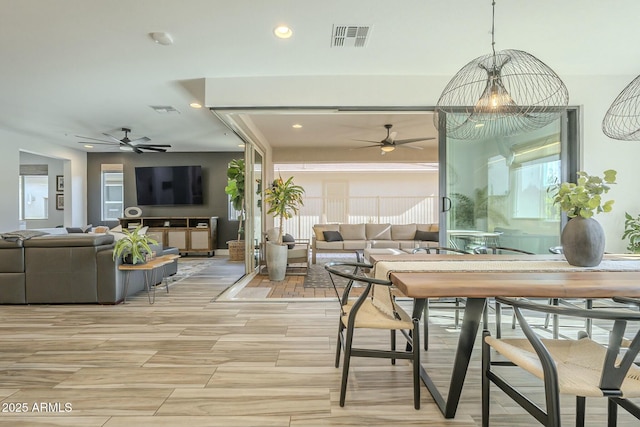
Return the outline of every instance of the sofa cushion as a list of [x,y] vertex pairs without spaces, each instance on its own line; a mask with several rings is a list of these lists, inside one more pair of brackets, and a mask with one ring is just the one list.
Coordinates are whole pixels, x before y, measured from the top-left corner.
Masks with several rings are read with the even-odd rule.
[[393,240],[413,240],[416,232],[416,224],[406,224],[404,225],[391,225],[391,235]]
[[365,224],[340,224],[339,232],[342,236],[343,240],[366,240],[365,229]]
[[415,233],[414,240],[423,241],[435,241],[435,242],[439,241],[439,232],[437,231],[427,231],[417,230]]
[[318,224],[313,226],[313,228],[316,240],[321,241],[325,241],[324,234],[323,236],[323,231],[339,231],[339,224]]
[[437,223],[436,224],[432,223],[428,223],[430,224],[416,224],[416,228],[417,230],[426,231],[439,231],[439,227]]
[[390,240],[376,240],[371,243],[371,247],[374,248],[388,248],[399,249],[400,245],[400,243],[396,241]]
[[367,240],[391,240],[391,224],[366,224],[366,236]]
[[85,247],[107,245],[113,244],[114,239],[112,235],[98,235],[81,233],[83,234],[50,235],[35,237],[24,241],[25,248],[36,247]]
[[332,231],[328,230],[323,232],[324,240],[328,242],[335,242],[342,241],[344,240],[340,232],[336,231]]

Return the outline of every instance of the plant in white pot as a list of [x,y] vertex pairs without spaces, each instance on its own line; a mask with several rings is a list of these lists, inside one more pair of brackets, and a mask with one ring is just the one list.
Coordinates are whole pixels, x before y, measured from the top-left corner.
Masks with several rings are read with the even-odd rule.
[[590,175],[583,171],[577,172],[577,183],[565,182],[551,186],[548,190],[552,195],[555,204],[559,205],[570,219],[561,234],[561,242],[565,257],[571,265],[590,267],[599,265],[604,254],[605,240],[604,231],[599,223],[593,218],[593,214],[611,211],[614,200],[602,201],[602,195],[608,193],[611,184],[616,184],[616,170],[605,170],[602,177]]
[[267,241],[266,248],[267,265],[269,273],[269,279],[273,281],[283,281],[286,273],[287,259],[287,245],[283,245],[283,235],[284,221],[291,218],[299,212],[300,207],[304,205],[302,197],[304,193],[304,188],[293,183],[293,177],[289,177],[286,181],[281,176],[273,181],[270,187],[266,189],[264,199],[269,207],[267,214],[272,214],[274,218],[279,220],[279,231],[275,242]]
[[124,264],[142,264],[146,262],[148,257],[152,256],[152,248],[148,245],[159,243],[141,231],[142,226],[139,226],[133,230],[122,229],[123,236],[115,242],[113,249],[113,260],[121,259]]
[[243,237],[244,231],[245,209],[245,161],[242,159],[234,159],[228,164],[227,175],[227,185],[224,192],[230,196],[231,203],[234,209],[239,212],[238,216],[239,224],[237,235],[237,240],[232,240],[227,242],[229,249],[229,261],[244,261],[245,255],[245,243]]

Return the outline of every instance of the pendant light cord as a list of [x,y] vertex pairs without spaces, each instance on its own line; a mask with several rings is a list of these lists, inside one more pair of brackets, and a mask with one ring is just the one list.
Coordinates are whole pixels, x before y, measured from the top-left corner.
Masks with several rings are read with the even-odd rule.
[[492,3],[492,26],[491,31],[492,41],[491,46],[492,44],[492,49],[494,66],[495,68],[495,59],[496,55],[495,50],[495,0],[493,0]]

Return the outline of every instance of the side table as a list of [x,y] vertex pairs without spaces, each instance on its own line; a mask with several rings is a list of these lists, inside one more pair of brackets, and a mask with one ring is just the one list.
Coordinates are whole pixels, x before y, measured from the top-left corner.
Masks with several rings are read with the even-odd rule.
[[[151,304],[155,303],[155,283],[150,283],[155,277],[155,273],[158,269],[162,271],[162,280],[165,280],[165,266],[171,263],[175,260],[180,257],[180,255],[174,254],[167,254],[152,259],[143,264],[122,264],[118,266],[118,270],[125,272],[125,284],[124,288],[123,305],[126,301],[129,283],[129,276],[132,271],[143,271],[144,277],[145,287],[147,291],[149,303]],[[153,286],[153,301],[151,297],[151,289]],[[169,291],[168,282],[166,285],[167,294]]]

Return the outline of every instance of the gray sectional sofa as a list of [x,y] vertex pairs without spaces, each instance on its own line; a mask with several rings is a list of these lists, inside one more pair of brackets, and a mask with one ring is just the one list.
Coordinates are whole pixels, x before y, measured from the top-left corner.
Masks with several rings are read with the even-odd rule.
[[336,223],[338,224],[317,224],[313,226],[312,245],[312,263],[316,264],[316,254],[326,252],[351,252],[368,248],[389,248],[400,249],[409,251],[414,248],[421,246],[436,246],[438,241],[438,224],[374,224],[370,223],[354,224]]
[[[83,234],[64,234],[33,237],[25,240],[12,240],[0,239],[0,304],[63,303],[86,303],[117,304],[124,299],[125,272],[118,270],[119,261],[114,262],[112,252],[114,236],[106,234],[101,235]],[[144,276],[142,271],[131,272],[127,296],[132,295],[144,289]],[[175,274],[177,267],[177,261],[165,269],[166,275]],[[158,253],[176,253],[175,248],[157,249]]]

